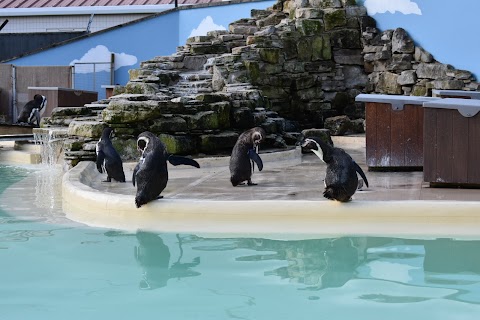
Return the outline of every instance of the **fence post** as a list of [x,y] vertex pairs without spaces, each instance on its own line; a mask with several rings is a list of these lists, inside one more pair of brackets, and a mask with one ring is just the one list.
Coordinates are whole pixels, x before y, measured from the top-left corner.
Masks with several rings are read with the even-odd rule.
[[111,58],[110,75],[111,73],[110,85],[113,85],[114,81],[115,64],[115,54],[113,53],[111,53]]
[[13,64],[12,66],[12,111],[11,109],[12,120],[11,118],[12,123],[16,123],[17,115],[17,97],[16,78],[16,68]]

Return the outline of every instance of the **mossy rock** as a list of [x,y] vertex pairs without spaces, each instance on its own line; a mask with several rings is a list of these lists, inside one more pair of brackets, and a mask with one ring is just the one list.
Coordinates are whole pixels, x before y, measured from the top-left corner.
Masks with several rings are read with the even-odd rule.
[[107,123],[122,123],[120,124],[141,122],[152,119],[158,118],[161,114],[161,110],[158,101],[132,101],[120,99],[115,100],[111,100],[107,108],[102,111],[103,121]]
[[124,162],[125,161],[138,160],[141,155],[139,151],[137,149],[137,142],[135,138],[125,140],[117,138],[113,138],[112,143],[114,147]]
[[225,101],[229,100],[228,99],[228,97],[222,94],[217,94],[203,93],[195,96],[195,100],[202,101],[200,102],[207,103],[215,103]]
[[259,64],[257,61],[244,61],[244,64],[246,68],[248,77],[250,78],[252,84],[257,84],[259,79],[261,76],[261,74]]
[[313,54],[312,44],[313,44],[310,38],[302,38],[297,42],[297,46],[298,60],[308,62],[312,60],[312,52]]
[[236,142],[238,138],[239,134],[234,132],[223,132],[218,134],[206,134],[200,136],[199,148],[200,152],[209,153],[214,153],[227,150],[231,151]]
[[100,138],[104,128],[107,126],[105,123],[93,121],[77,121],[75,120],[70,123],[68,130],[68,136],[77,136],[91,138]]
[[186,132],[188,129],[187,122],[182,118],[177,116],[175,117],[163,117],[159,119],[154,120],[152,125],[150,127],[150,131],[154,133],[171,132]]
[[82,139],[66,139],[64,142],[63,147],[65,150],[72,151],[78,151],[82,150],[83,146],[83,144],[86,142]]
[[318,37],[313,37],[312,42],[311,40],[312,54],[311,60],[313,61],[324,60],[330,60],[332,57],[330,38],[327,36],[320,36]]
[[89,108],[81,107],[57,107],[52,110],[51,115],[52,118],[61,117],[84,116],[88,116],[92,114],[91,110]]
[[281,54],[281,50],[277,48],[261,48],[257,51],[259,51],[260,59],[268,63],[274,64],[278,64],[280,61]]
[[299,19],[301,20],[296,20],[296,26],[299,31],[305,36],[319,35],[320,34],[324,31],[324,26],[321,20],[313,19]]
[[157,137],[165,144],[167,152],[171,154],[187,155],[188,154],[196,153],[196,148],[195,143],[192,137],[188,136],[180,135],[161,134]]
[[129,82],[125,87],[125,93],[130,94],[146,94],[153,95],[159,90],[158,85],[151,83],[133,82]]
[[331,45],[337,48],[352,49],[361,49],[362,47],[360,34],[360,30],[348,29],[340,29],[338,30],[334,30],[330,32]]
[[327,31],[340,27],[345,27],[347,23],[346,14],[345,10],[343,9],[326,9],[324,12],[324,16],[325,30]]
[[427,94],[428,90],[427,90],[426,86],[416,85],[414,86],[413,86],[411,94],[413,96],[427,96]]

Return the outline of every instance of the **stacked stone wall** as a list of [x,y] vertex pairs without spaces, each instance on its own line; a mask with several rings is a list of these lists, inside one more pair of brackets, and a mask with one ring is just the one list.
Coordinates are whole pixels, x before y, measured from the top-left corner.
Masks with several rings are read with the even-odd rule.
[[138,134],[147,130],[157,134],[166,144],[169,152],[179,154],[228,153],[243,130],[256,126],[262,126],[268,133],[266,147],[284,147],[295,144],[302,129],[327,128],[334,134],[363,131],[363,103],[355,103],[355,97],[360,93],[379,93],[430,96],[432,89],[478,90],[478,85],[471,73],[436,61],[433,56],[414,42],[403,29],[379,31],[373,18],[369,17],[365,8],[357,5],[354,0],[296,0],[278,2],[268,10],[252,10],[251,17],[232,22],[228,31],[213,31],[204,36],[192,37],[172,55],[155,57],[141,63],[140,68],[130,71],[130,81],[123,87],[116,88],[114,97],[77,109],[55,110],[50,118],[44,118],[43,126],[69,126],[70,139],[66,142],[66,159],[72,163],[95,158],[95,144],[104,126],[114,127],[116,136],[113,142],[125,160],[139,157],[134,145]]

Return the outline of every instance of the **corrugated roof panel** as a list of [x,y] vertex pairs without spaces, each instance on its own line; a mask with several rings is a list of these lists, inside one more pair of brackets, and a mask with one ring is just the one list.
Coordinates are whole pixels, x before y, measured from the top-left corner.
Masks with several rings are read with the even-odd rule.
[[[175,0],[0,0],[0,8],[7,8],[11,9],[16,8],[43,8],[54,7],[58,8],[65,7],[74,7],[97,6],[113,6],[144,5],[150,5],[173,4]],[[190,4],[207,3],[220,2],[223,0],[178,0],[178,4]]]

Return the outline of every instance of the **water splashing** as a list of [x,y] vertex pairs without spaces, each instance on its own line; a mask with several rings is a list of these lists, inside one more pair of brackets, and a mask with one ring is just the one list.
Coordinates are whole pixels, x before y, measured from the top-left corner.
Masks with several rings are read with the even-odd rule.
[[63,153],[63,141],[66,134],[66,130],[36,129],[33,130],[35,144],[42,146],[41,147],[41,154],[42,168],[36,174],[35,200],[35,204],[40,207],[48,209],[52,212],[54,212],[61,202],[61,183],[63,172],[62,165],[59,160]]
[[35,143],[41,146],[41,154],[42,164],[51,167],[56,165],[62,153],[63,147],[63,138],[66,134],[62,131],[51,130],[45,129],[38,129],[33,132]]

